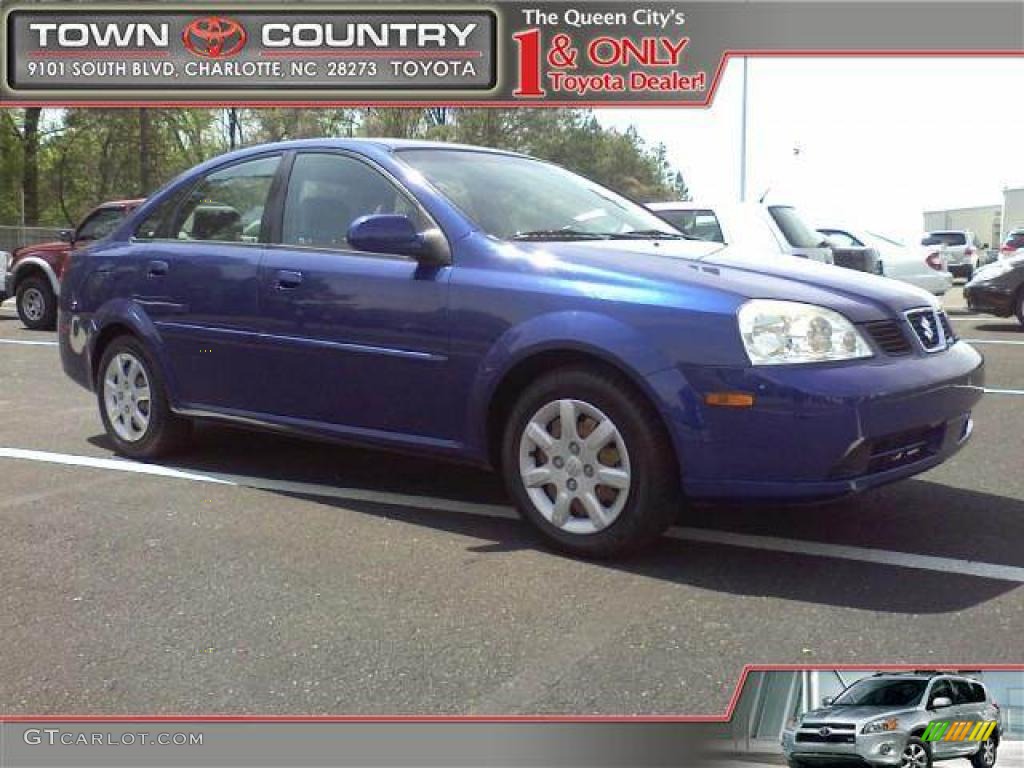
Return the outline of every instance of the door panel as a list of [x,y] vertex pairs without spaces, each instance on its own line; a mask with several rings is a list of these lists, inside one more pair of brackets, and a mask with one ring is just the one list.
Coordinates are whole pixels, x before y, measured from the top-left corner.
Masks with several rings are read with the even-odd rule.
[[350,248],[345,237],[350,223],[364,214],[404,213],[422,227],[428,226],[423,213],[390,179],[363,161],[347,155],[309,153],[296,155],[285,202],[282,232],[286,244],[267,247],[260,271],[261,329],[265,344],[261,353],[264,390],[259,410],[272,414],[364,430],[374,430],[446,441],[453,437],[448,366],[447,296],[451,267],[425,266],[407,257],[363,253]]

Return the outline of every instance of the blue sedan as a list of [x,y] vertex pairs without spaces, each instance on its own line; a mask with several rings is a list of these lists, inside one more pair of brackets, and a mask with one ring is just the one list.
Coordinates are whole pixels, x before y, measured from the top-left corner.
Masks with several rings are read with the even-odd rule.
[[488,149],[410,141],[324,139],[261,145],[217,158],[183,174],[149,199],[108,238],[75,254],[60,292],[59,337],[64,371],[96,394],[103,423],[118,452],[147,459],[184,446],[194,420],[206,419],[441,457],[498,468],[523,516],[552,543],[573,553],[608,557],[655,540],[691,499],[822,499],[860,491],[930,469],[956,453],[972,433],[971,412],[983,393],[983,358],[956,335],[932,296],[899,282],[794,258],[747,253],[686,237],[645,208],[546,161]]

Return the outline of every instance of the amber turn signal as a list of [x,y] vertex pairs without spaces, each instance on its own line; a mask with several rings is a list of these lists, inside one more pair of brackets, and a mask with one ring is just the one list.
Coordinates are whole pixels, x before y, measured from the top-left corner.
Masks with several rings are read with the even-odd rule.
[[706,404],[710,406],[733,407],[747,408],[753,406],[754,402],[754,397],[750,394],[730,392],[714,392],[706,394],[704,399]]

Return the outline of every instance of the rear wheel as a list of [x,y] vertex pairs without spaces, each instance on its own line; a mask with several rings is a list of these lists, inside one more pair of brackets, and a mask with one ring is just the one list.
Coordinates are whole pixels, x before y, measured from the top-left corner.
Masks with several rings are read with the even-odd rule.
[[980,745],[978,751],[971,758],[972,765],[976,768],[993,768],[996,763],[998,746],[994,737],[990,737]]
[[19,283],[17,290],[16,305],[19,316],[23,324],[31,330],[52,330],[56,328],[57,306],[56,296],[48,281],[44,278],[36,276],[26,278]]
[[668,436],[650,405],[615,375],[573,367],[552,372],[528,387],[514,407],[505,430],[502,451],[502,466],[508,488],[521,514],[554,545],[573,554],[594,557],[608,557],[634,550],[652,542],[675,520],[680,508],[679,472]]
[[1024,286],[1022,286],[1018,293],[1016,305],[1016,316],[1020,324],[1024,327]]
[[101,416],[106,432],[120,453],[135,458],[151,458],[168,453],[179,448],[186,442],[191,430],[190,422],[174,415],[169,408],[164,384],[157,369],[140,343],[131,336],[120,336],[111,341],[101,359],[96,389]]

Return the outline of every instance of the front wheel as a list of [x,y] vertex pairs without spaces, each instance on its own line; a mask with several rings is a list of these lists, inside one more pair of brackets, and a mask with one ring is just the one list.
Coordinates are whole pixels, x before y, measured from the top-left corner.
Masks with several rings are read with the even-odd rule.
[[587,369],[571,368],[551,372],[529,387],[514,406],[505,431],[502,449],[502,465],[506,483],[521,515],[557,547],[570,553],[591,557],[610,557],[650,544],[675,520],[680,508],[679,472],[671,444],[657,415],[646,400],[616,376]]
[[927,745],[920,738],[912,737],[907,742],[901,755],[901,760],[900,764],[901,768],[932,768],[932,757]]
[[978,751],[970,759],[974,768],[993,768],[996,763],[998,746],[994,737],[990,737],[980,745]]
[[55,293],[47,280],[41,277],[34,276],[27,278],[20,282],[17,289],[16,306],[19,317],[24,325],[31,330],[52,330],[56,328],[57,308],[57,301]]
[[151,458],[171,452],[184,444],[190,433],[191,423],[174,415],[169,408],[165,387],[157,369],[140,343],[131,336],[121,336],[110,342],[101,359],[96,390],[103,424],[118,452],[133,458]]
[[1015,314],[1020,324],[1024,327],[1024,286],[1018,291],[1016,310]]

